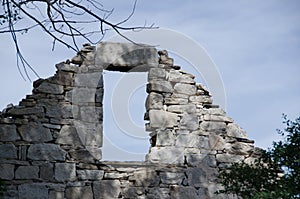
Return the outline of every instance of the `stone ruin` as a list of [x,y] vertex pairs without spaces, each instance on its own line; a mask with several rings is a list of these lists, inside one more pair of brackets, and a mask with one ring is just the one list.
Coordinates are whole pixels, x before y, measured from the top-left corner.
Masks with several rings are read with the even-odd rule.
[[[220,107],[212,103],[212,97],[207,89],[194,81],[194,76],[181,70],[179,66],[174,66],[173,59],[168,57],[167,51],[158,51],[150,46],[120,43],[100,43],[97,48],[86,44],[78,55],[71,60],[57,64],[57,70],[55,75],[46,79],[40,79],[34,82],[32,94],[21,100],[17,106],[11,106],[3,110],[0,116],[0,179],[4,180],[7,189],[3,198],[35,199],[110,199],[114,198],[133,199],[177,199],[238,198],[234,195],[214,194],[221,188],[217,178],[219,171],[229,166],[234,162],[241,161],[251,162],[258,157],[258,148],[253,147],[254,141],[248,139],[245,131],[232,121]],[[145,161],[141,162],[123,162],[101,161],[103,113],[103,70],[108,70],[125,72],[138,71],[148,73],[147,94],[145,120],[150,121],[146,125],[151,145]]]

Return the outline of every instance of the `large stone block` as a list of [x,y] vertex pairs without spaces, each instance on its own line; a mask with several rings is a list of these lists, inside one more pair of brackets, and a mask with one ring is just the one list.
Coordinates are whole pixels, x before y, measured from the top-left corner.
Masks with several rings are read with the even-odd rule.
[[165,79],[166,75],[166,70],[161,68],[151,68],[149,71],[148,75],[148,79],[150,80],[155,79]]
[[15,176],[16,179],[20,179],[24,180],[29,179],[38,179],[39,177],[39,167],[37,166],[19,166],[16,171]]
[[60,119],[61,118],[65,119],[69,118],[73,118],[76,114],[74,110],[72,105],[60,104],[54,104],[56,105],[46,106],[45,105],[46,113],[45,115],[49,117],[54,118]]
[[75,86],[77,87],[81,87],[96,88],[103,87],[103,77],[102,72],[96,72],[92,73],[87,73],[75,74]]
[[209,149],[209,142],[208,138],[204,136],[200,136],[195,134],[181,134],[177,136],[176,142],[176,146],[182,147],[195,148],[200,148]]
[[197,89],[195,85],[180,83],[176,83],[178,84],[175,84],[174,88],[174,92],[182,94],[191,95],[195,95],[196,93],[196,91]]
[[93,184],[94,199],[99,199],[118,198],[121,191],[121,185],[119,180],[104,180],[102,181],[95,181]]
[[66,152],[59,147],[61,146],[54,144],[34,144],[30,146],[28,150],[28,154],[27,157],[32,160],[47,160],[51,161],[55,160],[60,161],[65,161],[66,157]]
[[133,173],[134,177],[134,184],[135,186],[144,187],[154,187],[159,185],[160,180],[156,172],[152,170],[143,169],[141,170],[136,171]]
[[184,113],[180,121],[180,125],[182,129],[195,130],[199,128],[199,120],[197,115],[195,114]]
[[185,174],[184,173],[170,172],[161,172],[160,174],[161,182],[162,184],[173,185],[180,185],[183,181],[185,177]]
[[158,67],[158,59],[157,50],[154,48],[143,44],[139,45],[131,43],[117,43],[103,42],[98,44],[95,56],[95,62],[96,66],[101,66],[105,69],[109,70],[122,71],[127,71],[131,70],[140,71],[148,71],[150,67]]
[[88,163],[92,163],[96,161],[97,160],[101,160],[102,156],[102,153],[101,148],[95,147],[90,147],[86,146],[85,149],[79,149],[73,150],[69,152],[72,158],[73,159],[77,161],[87,162]]
[[187,104],[185,105],[172,105],[168,106],[168,109],[166,109],[170,112],[181,113],[195,113],[196,111],[196,106],[193,104]]
[[147,195],[147,199],[170,199],[170,192],[169,188],[155,187],[153,188],[149,188],[148,191]]
[[69,199],[93,199],[93,192],[91,186],[86,186],[82,187],[68,187],[66,190],[66,198]]
[[16,167],[12,164],[0,164],[0,179],[7,180],[12,180],[14,177],[14,167]]
[[150,153],[146,155],[146,160],[149,162],[153,163],[172,164],[183,164],[184,162],[184,148],[176,147],[151,147],[150,149]]
[[6,159],[16,159],[17,157],[17,147],[16,149],[15,145],[11,144],[4,144],[0,145],[0,158],[3,159],[1,158]]
[[72,181],[76,180],[76,170],[75,163],[56,163],[55,166],[55,178],[56,180],[61,182]]
[[75,104],[88,103],[95,103],[97,89],[95,88],[77,88],[77,87],[75,88],[66,95],[70,96],[67,98],[71,98],[68,100],[73,101],[71,102]]
[[81,106],[80,109],[80,120],[85,122],[98,123],[103,120],[103,112],[102,107],[88,106]]
[[169,129],[167,130],[160,130],[158,131],[156,137],[157,135],[156,140],[156,146],[170,146],[174,145],[175,141],[175,137],[174,133],[170,130]]
[[4,124],[0,124],[0,141],[4,141],[2,142],[9,141],[15,141],[20,139],[20,137],[17,132],[16,129],[16,125],[12,124],[8,125]]
[[197,190],[195,188],[191,187],[172,186],[171,189],[170,196],[171,194],[171,199],[198,199],[197,192]]
[[27,198],[34,199],[48,199],[48,189],[45,184],[23,184],[18,187],[19,193],[19,199],[29,199]]
[[242,155],[238,155],[226,154],[218,154],[216,155],[216,159],[218,162],[225,163],[232,163],[241,161],[245,159],[246,158]]
[[171,70],[168,75],[168,80],[172,82],[178,82],[191,84],[195,83],[194,79],[189,75],[185,74],[182,73],[177,70]]
[[167,93],[172,93],[174,90],[172,84],[170,82],[162,80],[151,80],[147,86],[147,91],[148,93],[152,92]]
[[207,104],[211,104],[213,101],[211,97],[209,96],[202,95],[199,95],[195,96],[190,96],[189,99],[192,103],[203,104],[201,103]]
[[77,175],[80,180],[102,180],[102,179],[104,175],[104,171],[102,170],[77,170]]
[[75,127],[67,125],[64,125],[61,129],[56,141],[56,143],[61,144],[68,145],[79,146],[83,145],[82,141],[78,133],[77,134],[77,129]]
[[31,122],[18,128],[19,131],[21,136],[24,141],[33,142],[47,142],[53,140],[52,135],[49,129],[45,127],[41,124],[39,123],[35,123]]
[[146,103],[146,110],[148,111],[150,109],[162,109],[163,107],[163,96],[160,94],[153,92],[152,92],[147,96]]
[[225,122],[209,121],[204,121],[200,123],[200,129],[204,131],[210,131],[221,132],[225,132],[226,128],[226,126]]
[[44,81],[34,90],[37,92],[52,94],[62,94],[64,90],[62,85],[55,84],[47,82],[48,81]]
[[244,130],[236,124],[232,123],[233,124],[228,124],[227,127],[226,131],[228,136],[232,137],[241,138],[247,138],[247,134],[245,130]]
[[168,112],[167,111],[159,110],[150,110],[149,113],[150,122],[150,126],[154,128],[164,128],[177,126],[178,124],[179,116],[178,118],[177,114]]

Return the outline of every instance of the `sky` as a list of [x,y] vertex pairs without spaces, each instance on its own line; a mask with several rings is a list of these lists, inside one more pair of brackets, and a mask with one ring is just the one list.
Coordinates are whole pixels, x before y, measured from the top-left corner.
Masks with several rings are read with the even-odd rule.
[[[219,1],[213,0],[185,1],[173,0],[157,1],[138,0],[134,15],[126,25],[141,25],[154,23],[158,27],[179,32],[194,40],[204,48],[214,62],[222,79],[226,97],[226,111],[228,116],[234,119],[237,124],[247,131],[249,139],[255,140],[255,145],[262,148],[271,147],[273,141],[280,139],[275,129],[283,129],[282,114],[287,114],[289,119],[293,120],[300,115],[300,55],[300,2],[296,0],[283,1],[277,0],[267,0],[237,1],[229,0]],[[51,52],[52,40],[37,29],[26,34],[18,35],[20,45],[26,58],[42,78],[47,78],[55,73],[55,64],[73,57],[75,53],[59,45]],[[15,51],[10,35],[1,35],[0,36],[0,55],[1,61],[0,84],[0,110],[10,103],[17,104],[26,94],[30,94],[32,89],[32,82],[23,80],[17,70]],[[108,121],[104,129],[104,134],[123,150],[128,150],[131,154],[139,153],[143,154],[130,156],[133,160],[142,158],[149,148],[148,139],[144,137],[133,141],[124,134],[117,132],[118,127],[114,127],[112,114],[103,115]],[[119,21],[125,18],[130,14],[134,1],[101,0],[105,8],[115,8],[110,20]],[[139,126],[143,126],[142,116],[144,108],[137,110],[133,107],[144,107],[145,93],[142,86],[131,96],[129,103],[130,114]],[[113,150],[109,151],[110,147],[108,142],[105,152],[107,158],[122,160],[126,155]],[[111,86],[122,74],[112,74],[107,71],[104,75],[104,82]],[[183,70],[188,70],[189,64],[175,56],[175,63],[181,64]],[[108,87],[105,94],[108,103],[112,93],[106,92],[113,89]],[[109,39],[114,33],[108,33],[104,40]],[[110,111],[106,109],[105,114]]]

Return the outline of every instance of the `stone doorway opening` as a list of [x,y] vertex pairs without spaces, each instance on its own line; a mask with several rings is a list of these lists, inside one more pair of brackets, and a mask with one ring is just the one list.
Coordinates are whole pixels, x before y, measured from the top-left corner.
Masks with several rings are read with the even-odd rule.
[[148,72],[123,72],[107,70],[104,70],[103,74],[104,86],[103,113],[103,138],[102,157],[102,161],[145,161],[145,156],[148,152],[150,147],[149,136],[145,129],[144,115],[146,112],[145,107],[145,103],[147,96],[146,90],[147,78]]

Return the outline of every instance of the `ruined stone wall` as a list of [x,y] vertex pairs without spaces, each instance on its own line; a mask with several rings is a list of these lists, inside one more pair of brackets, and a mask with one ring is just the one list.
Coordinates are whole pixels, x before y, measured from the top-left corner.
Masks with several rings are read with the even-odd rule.
[[[148,198],[157,199],[170,198],[174,199],[211,198],[236,198],[229,195],[215,195],[215,191],[220,187],[217,182],[217,175],[220,170],[234,162],[243,160],[252,161],[257,154],[252,141],[247,139],[246,133],[227,116],[224,111],[217,106],[212,104],[212,99],[208,91],[200,84],[195,83],[194,76],[183,71],[178,66],[174,66],[166,51],[157,52],[155,48],[141,45],[113,43],[100,43],[97,48],[86,44],[79,54],[72,59],[56,65],[57,70],[55,75],[46,79],[40,79],[34,82],[32,94],[27,96],[16,106],[8,106],[0,115],[0,178],[4,180],[7,186],[4,198],[36,198],[67,199],[134,198]],[[105,162],[101,161],[103,114],[102,104],[104,87],[102,74],[103,70],[116,70],[125,72],[136,71],[148,72],[148,81],[145,119],[150,122],[145,126],[150,135],[151,146],[144,162]]]

